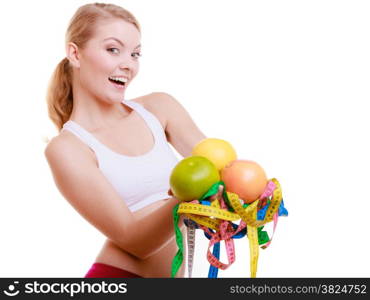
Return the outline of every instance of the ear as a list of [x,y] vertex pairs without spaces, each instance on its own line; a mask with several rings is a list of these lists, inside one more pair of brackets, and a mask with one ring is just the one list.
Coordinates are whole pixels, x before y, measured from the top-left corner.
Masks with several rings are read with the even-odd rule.
[[79,50],[77,45],[71,42],[69,42],[66,47],[66,54],[69,61],[72,66],[78,68],[80,67],[80,55]]

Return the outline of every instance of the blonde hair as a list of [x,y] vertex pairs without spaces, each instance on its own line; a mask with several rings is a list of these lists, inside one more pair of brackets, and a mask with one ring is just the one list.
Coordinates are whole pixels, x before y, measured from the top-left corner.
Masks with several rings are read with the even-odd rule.
[[[122,7],[113,4],[97,3],[92,3],[80,6],[71,19],[66,33],[65,40],[66,45],[70,42],[75,43],[79,48],[83,49],[87,42],[94,35],[94,27],[98,21],[113,18],[120,18],[134,25],[141,32],[139,23],[131,13]],[[69,118],[71,114],[73,106],[72,79],[72,69],[67,58],[65,58],[60,61],[52,75],[49,82],[46,98],[49,117],[60,131],[63,125]]]

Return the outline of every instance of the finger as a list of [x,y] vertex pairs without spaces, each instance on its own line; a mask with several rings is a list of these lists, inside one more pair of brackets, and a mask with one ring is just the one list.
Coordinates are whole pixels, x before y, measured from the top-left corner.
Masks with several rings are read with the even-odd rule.
[[212,201],[218,199],[220,199],[222,197],[223,191],[223,185],[219,185],[217,193],[211,196],[210,199]]
[[218,193],[221,195],[223,193],[224,187],[222,184],[220,185],[219,185],[218,189]]
[[223,192],[224,188],[223,185],[219,185],[218,190],[218,194],[217,192],[218,198],[222,198],[223,196]]

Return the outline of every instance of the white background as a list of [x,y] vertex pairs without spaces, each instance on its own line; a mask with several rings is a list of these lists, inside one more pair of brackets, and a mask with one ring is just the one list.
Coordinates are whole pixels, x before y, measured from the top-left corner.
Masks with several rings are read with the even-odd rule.
[[[269,178],[277,177],[282,185],[285,204],[290,217],[280,218],[274,239],[269,249],[261,250],[257,277],[350,277],[370,275],[369,248],[369,179],[370,161],[369,156],[370,42],[370,3],[366,1],[244,1],[177,1],[166,0],[147,1],[110,1],[125,7],[137,17],[142,27],[143,54],[140,73],[127,92],[125,98],[129,99],[155,91],[165,91],[180,101],[207,136],[226,139],[234,146],[240,159],[255,160],[264,167]],[[0,162],[0,277],[82,277],[91,265],[104,240],[104,236],[81,217],[58,192],[44,157],[45,139],[58,134],[47,116],[45,96],[48,81],[56,65],[64,56],[64,35],[69,21],[76,9],[87,1],[9,1],[2,5],[0,12],[1,45],[0,50],[1,97],[0,124],[1,149]],[[249,249],[247,239],[236,240],[236,262],[227,270],[219,272],[219,277],[249,277]],[[209,266],[206,257],[207,239],[198,232],[193,276],[206,278]]]

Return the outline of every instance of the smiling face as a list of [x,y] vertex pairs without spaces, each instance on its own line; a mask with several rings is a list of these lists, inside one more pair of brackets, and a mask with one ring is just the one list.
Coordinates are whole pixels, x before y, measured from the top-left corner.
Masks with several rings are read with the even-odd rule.
[[125,91],[127,87],[139,71],[140,41],[141,35],[137,28],[132,24],[120,19],[108,19],[110,20],[100,21],[96,27],[94,35],[86,44],[84,48],[78,50],[79,55],[79,59],[72,64],[77,67],[80,87],[86,92],[95,98],[101,99],[110,103],[119,102],[123,100]]

